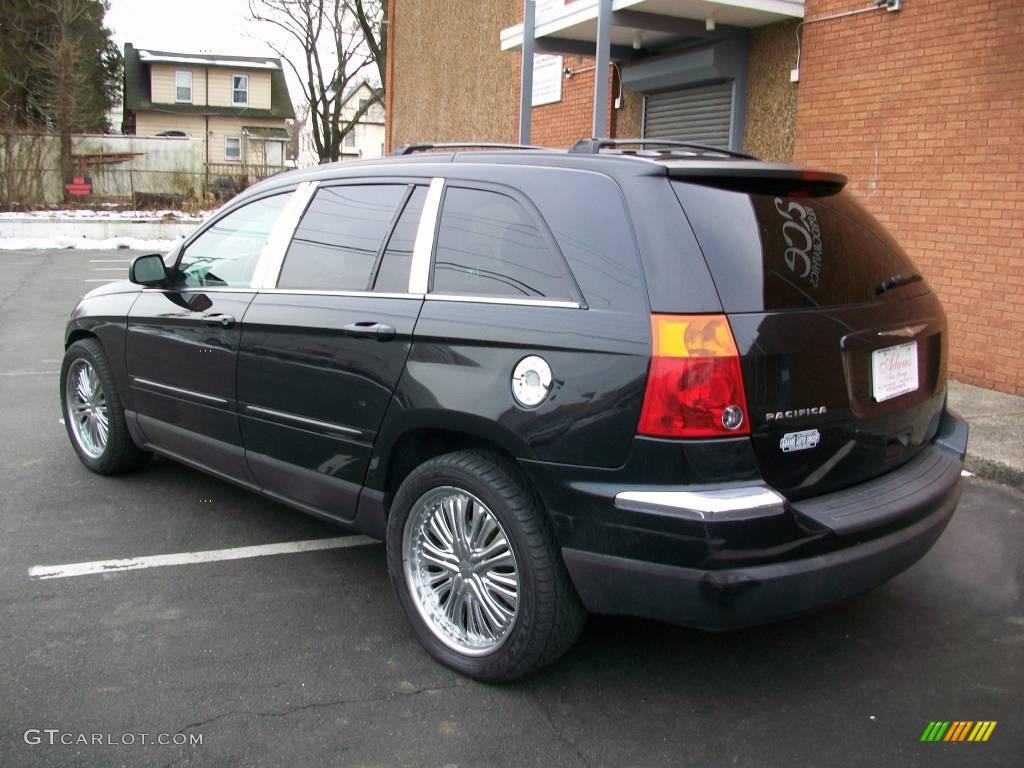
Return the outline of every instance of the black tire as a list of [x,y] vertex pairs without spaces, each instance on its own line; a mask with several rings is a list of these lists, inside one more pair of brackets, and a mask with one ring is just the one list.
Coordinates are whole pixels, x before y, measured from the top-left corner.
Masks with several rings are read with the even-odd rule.
[[[587,616],[561,559],[545,509],[517,466],[490,451],[468,450],[441,455],[418,466],[402,483],[391,506],[386,542],[389,575],[396,594],[419,642],[437,661],[465,675],[486,682],[505,682],[524,676],[556,660],[573,645],[585,622]],[[466,655],[444,644],[425,621],[411,594],[404,563],[405,535],[415,504],[428,493],[448,486],[471,494],[484,503],[503,529],[514,556],[519,580],[519,601],[516,613],[501,645],[485,655]]]
[[[152,455],[139,448],[132,439],[127,429],[123,405],[119,397],[109,362],[100,342],[93,337],[73,342],[65,353],[60,376],[60,398],[64,422],[71,444],[82,463],[89,469],[99,474],[111,475],[133,470],[143,466]],[[98,454],[93,456],[75,433],[68,407],[68,373],[78,361],[84,361],[94,371],[105,400],[108,427],[106,443]]]

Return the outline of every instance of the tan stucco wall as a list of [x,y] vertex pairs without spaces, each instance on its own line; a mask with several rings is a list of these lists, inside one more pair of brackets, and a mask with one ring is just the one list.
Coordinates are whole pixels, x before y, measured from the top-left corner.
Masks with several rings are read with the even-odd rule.
[[748,84],[744,150],[767,161],[789,162],[793,156],[798,85],[790,82],[790,70],[795,66],[796,54],[795,22],[784,22],[753,29],[751,35],[748,68]]
[[500,30],[519,22],[520,5],[518,0],[470,4],[462,0],[393,0],[390,20],[392,39],[389,55],[395,75],[391,84],[390,104],[391,146],[422,140],[476,140],[509,141],[515,136],[517,108],[515,93],[519,75],[519,55],[501,52],[499,38]]
[[[247,75],[249,79],[248,106],[259,109],[271,109],[271,73],[266,70],[249,70],[211,67],[209,71],[209,105],[232,107],[232,76],[236,74]],[[151,99],[153,103],[175,104],[175,71],[186,70],[193,72],[193,92],[192,103],[198,105],[206,104],[206,69],[202,67],[186,67],[169,64],[152,64],[150,68],[151,86]]]
[[623,89],[622,94],[622,107],[614,112],[614,136],[618,138],[640,138],[642,133],[643,111],[643,94]]

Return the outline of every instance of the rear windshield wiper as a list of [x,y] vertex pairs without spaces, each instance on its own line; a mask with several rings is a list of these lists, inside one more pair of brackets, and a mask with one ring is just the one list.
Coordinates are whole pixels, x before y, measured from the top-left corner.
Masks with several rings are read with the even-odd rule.
[[875,289],[876,295],[880,295],[889,290],[904,285],[920,281],[923,279],[921,274],[916,273],[906,275],[900,274],[894,275],[882,281]]

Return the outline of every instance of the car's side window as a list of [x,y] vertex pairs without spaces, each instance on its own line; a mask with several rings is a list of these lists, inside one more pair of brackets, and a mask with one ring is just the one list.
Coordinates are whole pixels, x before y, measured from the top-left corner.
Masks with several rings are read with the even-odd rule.
[[320,290],[359,291],[367,290],[373,268],[380,248],[407,190],[404,184],[326,186],[319,189],[302,218],[287,252],[277,286],[281,288]]
[[237,209],[218,220],[187,246],[179,263],[179,283],[187,287],[211,286],[244,288],[250,286],[261,253],[281,213],[291,197],[291,192],[260,199]]
[[417,185],[400,216],[385,248],[373,287],[376,292],[393,292],[403,293],[408,290],[411,262],[419,223],[427,195],[427,187]]
[[523,298],[571,299],[572,295],[561,256],[553,251],[532,219],[520,203],[510,196],[486,190],[451,187],[445,191],[433,271],[432,292],[442,294]]

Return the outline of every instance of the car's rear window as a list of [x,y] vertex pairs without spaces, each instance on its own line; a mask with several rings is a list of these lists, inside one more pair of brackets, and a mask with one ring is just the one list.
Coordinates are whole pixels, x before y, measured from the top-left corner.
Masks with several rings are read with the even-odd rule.
[[[823,196],[801,195],[799,190],[784,190],[779,194],[749,193],[675,181],[671,183],[699,242],[726,312],[750,312],[846,305],[906,298],[929,290],[904,251],[868,211],[847,192]],[[912,280],[880,292],[879,286],[897,276]]]

